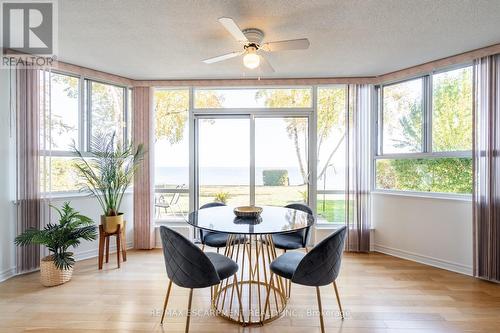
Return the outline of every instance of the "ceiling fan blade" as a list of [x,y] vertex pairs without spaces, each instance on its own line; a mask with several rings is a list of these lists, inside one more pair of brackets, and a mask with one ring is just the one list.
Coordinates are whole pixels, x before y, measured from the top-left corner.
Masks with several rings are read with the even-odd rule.
[[259,67],[262,72],[272,73],[276,71],[274,69],[272,66],[266,58],[261,54],[260,57],[260,65]]
[[238,42],[242,43],[246,43],[249,41],[248,40],[236,23],[235,23],[233,19],[225,17],[222,17],[217,20],[226,28],[226,29]]
[[279,41],[264,43],[261,48],[265,51],[270,52],[286,50],[292,50],[305,49],[309,48],[310,44],[309,40],[306,38],[302,38],[304,39],[298,39]]
[[233,52],[215,57],[203,60],[201,61],[207,64],[210,64],[226,60],[236,57],[244,53],[244,51],[236,51],[238,52]]

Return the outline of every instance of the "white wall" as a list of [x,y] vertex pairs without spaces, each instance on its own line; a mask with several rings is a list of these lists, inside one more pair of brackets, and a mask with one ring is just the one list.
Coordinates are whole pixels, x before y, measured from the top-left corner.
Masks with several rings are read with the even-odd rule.
[[372,197],[372,213],[374,233],[374,249],[377,251],[466,274],[472,274],[472,201],[462,200],[431,198],[374,193]]
[[13,203],[15,196],[15,131],[14,127],[10,128],[10,123],[15,119],[10,119],[9,93],[9,70],[5,69],[0,69],[0,165],[0,255],[0,281],[12,276],[15,272],[15,248],[13,245],[16,229],[15,221],[15,207]]

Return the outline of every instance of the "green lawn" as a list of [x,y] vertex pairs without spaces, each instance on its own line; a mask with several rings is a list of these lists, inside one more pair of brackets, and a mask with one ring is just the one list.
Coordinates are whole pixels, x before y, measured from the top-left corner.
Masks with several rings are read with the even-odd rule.
[[[290,203],[298,202],[302,202],[305,186],[256,186],[256,205],[261,205],[284,206]],[[209,202],[213,202],[217,193],[228,193],[227,204],[233,206],[248,205],[249,197],[249,187],[239,186],[203,186],[200,190],[200,204],[204,204]],[[323,195],[318,194],[317,209],[318,219],[322,222],[345,222],[345,203],[343,195],[333,195],[327,194],[323,201]],[[162,219],[169,218],[173,216],[181,217],[186,215],[189,211],[189,197],[187,193],[183,193],[180,197],[178,203],[173,207],[174,215],[171,211],[163,209],[155,209],[155,218]],[[163,194],[165,201],[170,202],[173,194]]]
[[323,219],[329,222],[345,222],[345,200],[322,200],[318,197],[317,206],[317,211],[318,217]]

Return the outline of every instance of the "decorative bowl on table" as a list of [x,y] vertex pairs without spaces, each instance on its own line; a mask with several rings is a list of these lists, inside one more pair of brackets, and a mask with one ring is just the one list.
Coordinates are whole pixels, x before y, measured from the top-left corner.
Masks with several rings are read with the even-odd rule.
[[242,218],[248,218],[250,219],[259,217],[263,210],[262,207],[250,206],[242,206],[234,208],[234,213],[237,217]]

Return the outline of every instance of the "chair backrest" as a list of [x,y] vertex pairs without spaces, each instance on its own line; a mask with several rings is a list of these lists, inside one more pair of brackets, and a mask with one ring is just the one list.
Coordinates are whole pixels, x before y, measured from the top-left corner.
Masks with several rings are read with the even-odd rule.
[[330,284],[337,278],[340,268],[342,255],[344,248],[344,244],[346,232],[346,226],[343,226],[330,235],[318,244],[306,254],[297,267],[297,268],[292,277],[292,282],[309,286],[321,286]]
[[167,274],[170,280],[179,286],[187,288],[202,288],[218,284],[220,280],[216,270],[209,258],[201,250],[182,235],[171,229],[161,225],[160,231]]
[[[293,203],[285,206],[285,208],[295,209],[298,210],[302,211],[311,215],[313,215],[313,212],[311,208],[305,204],[299,203]],[[297,232],[298,234],[299,232],[301,236],[302,234],[303,242],[302,247],[306,247],[309,240],[311,226],[310,226],[306,228]]]
[[[168,201],[169,206],[173,206],[171,205],[176,204],[180,195],[179,196],[179,192],[173,192],[173,194],[170,198],[169,203]],[[179,190],[181,187],[181,185],[177,185],[175,188],[175,190]]]
[[162,195],[158,195],[160,196],[155,196],[155,204],[160,204],[164,203],[164,196]]
[[226,206],[226,204],[219,202],[209,202],[211,203],[207,203],[201,206],[199,209],[204,209],[209,208],[222,206]]
[[178,202],[180,197],[180,193],[179,192],[175,192],[172,197],[170,203],[170,205],[176,205]]
[[[211,202],[203,205],[199,208],[200,210],[203,209],[209,208],[222,206],[226,206],[226,204],[219,202]],[[200,235],[200,240],[204,245],[204,240],[205,234],[203,230],[201,229],[199,229]]]

